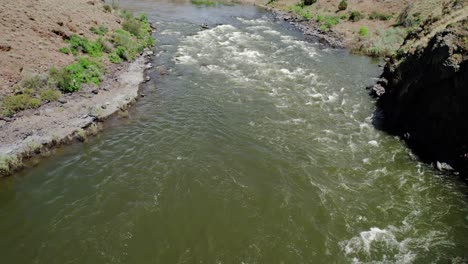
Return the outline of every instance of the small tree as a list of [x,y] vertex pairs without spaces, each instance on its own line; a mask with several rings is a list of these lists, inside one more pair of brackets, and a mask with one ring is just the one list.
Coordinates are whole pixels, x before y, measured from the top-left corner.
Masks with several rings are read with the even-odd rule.
[[339,4],[338,9],[341,11],[346,10],[348,6],[348,4],[346,0],[342,0]]

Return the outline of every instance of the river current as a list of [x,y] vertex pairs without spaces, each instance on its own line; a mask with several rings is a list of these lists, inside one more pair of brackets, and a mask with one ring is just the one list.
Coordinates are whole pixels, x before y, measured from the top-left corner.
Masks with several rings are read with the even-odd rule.
[[[129,118],[115,118],[102,133],[85,144],[67,146],[35,167],[0,182],[0,263],[381,263],[466,263],[468,259],[468,220],[467,187],[453,178],[437,174],[426,165],[419,163],[401,141],[372,127],[372,116],[375,106],[364,87],[373,82],[382,70],[371,59],[322,46],[314,41],[308,41],[298,32],[256,7],[237,5],[198,6],[185,2],[137,1],[121,0],[120,5],[136,13],[145,12],[157,27],[154,67],[147,72],[153,79],[143,87],[144,97],[131,109]],[[208,29],[200,28],[206,22]]]

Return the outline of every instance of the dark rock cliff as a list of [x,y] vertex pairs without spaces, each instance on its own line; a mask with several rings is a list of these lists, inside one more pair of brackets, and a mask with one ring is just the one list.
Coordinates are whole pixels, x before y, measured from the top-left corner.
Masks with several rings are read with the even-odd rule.
[[379,97],[377,104],[378,108],[375,121],[383,129],[393,134],[401,136],[422,160],[428,162],[445,162],[449,164],[466,177],[468,173],[468,33],[468,20],[465,19],[449,26],[434,36],[425,44],[413,51],[392,59],[386,65],[380,80],[372,89],[371,93]]

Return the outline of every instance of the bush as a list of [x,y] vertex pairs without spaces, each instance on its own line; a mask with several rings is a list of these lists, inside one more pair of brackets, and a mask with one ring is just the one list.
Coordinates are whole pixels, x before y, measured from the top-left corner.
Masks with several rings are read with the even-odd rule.
[[28,93],[32,93],[32,91],[37,90],[47,85],[47,76],[40,75],[34,74],[36,75],[31,75],[24,78],[22,80],[20,83],[20,85],[23,89],[23,91],[25,91]]
[[352,11],[350,14],[349,19],[350,21],[355,22],[356,22],[362,19],[363,17],[363,15],[358,11]]
[[105,35],[108,31],[107,27],[103,26],[105,25],[101,25],[98,27],[91,27],[90,30],[92,33],[99,35]]
[[323,22],[323,23],[326,27],[330,28],[338,24],[339,24],[340,20],[339,17],[335,16],[325,16],[325,18]]
[[63,47],[59,49],[59,52],[63,53],[68,55],[69,54],[71,53],[70,49],[67,47]]
[[321,15],[317,15],[316,21],[319,22],[323,21],[324,19],[325,18]]
[[388,15],[374,11],[375,12],[373,12],[369,15],[369,19],[372,20],[376,20],[387,21],[391,19],[392,17],[392,15]]
[[102,56],[103,49],[99,41],[90,41],[86,38],[84,37],[80,37],[76,35],[72,35],[70,39],[71,40],[68,40],[72,54],[76,55],[80,52],[88,54],[92,57],[98,57]]
[[40,91],[40,96],[41,100],[45,101],[49,101],[50,102],[58,100],[60,98],[61,94],[60,92],[54,89],[48,88],[49,89],[44,89]]
[[369,35],[369,31],[367,27],[363,26],[359,29],[359,35],[365,37]]
[[117,53],[118,52],[113,52],[111,53],[110,53],[108,57],[109,57],[110,62],[115,63],[115,64],[120,63],[124,61],[123,58],[120,57]]
[[339,3],[338,8],[341,12],[342,11],[347,9],[348,5],[347,1],[345,0],[343,0]]
[[81,57],[78,61],[65,67],[60,70],[53,68],[50,71],[50,77],[54,82],[58,89],[64,92],[72,92],[80,90],[83,83],[90,83],[99,84],[101,80],[99,79],[102,75],[102,66],[95,61],[91,60],[87,58]]
[[126,60],[130,60],[134,58],[136,54],[137,54],[143,51],[144,47],[138,40],[134,39],[130,33],[124,30],[116,30],[115,34],[113,35],[112,40],[113,44],[119,49],[120,46],[120,52],[124,52],[125,55],[122,57]]
[[141,39],[145,38],[146,35],[150,32],[151,32],[151,28],[149,24],[147,16],[145,14],[141,14],[138,18],[133,17],[130,12],[123,12],[122,17],[123,15],[124,21],[122,24],[122,28],[138,38]]
[[346,14],[342,14],[340,17],[341,20],[345,20],[349,18],[348,17]]
[[31,94],[26,94],[21,94],[6,96],[3,101],[2,108],[2,114],[5,116],[11,116],[16,112],[32,108],[38,108],[41,104],[41,100],[30,95]]
[[312,18],[312,14],[306,10],[304,8],[302,4],[297,4],[290,7],[290,10],[299,15],[303,17],[304,19],[309,20]]
[[340,23],[340,18],[337,16],[326,16],[318,15],[316,19],[316,21],[320,23],[320,29],[325,32],[327,31],[334,26]]
[[109,55],[109,60],[113,63],[119,63],[125,60],[129,60],[128,53],[127,55],[127,51],[124,47],[120,46],[115,50],[115,51],[110,54]]

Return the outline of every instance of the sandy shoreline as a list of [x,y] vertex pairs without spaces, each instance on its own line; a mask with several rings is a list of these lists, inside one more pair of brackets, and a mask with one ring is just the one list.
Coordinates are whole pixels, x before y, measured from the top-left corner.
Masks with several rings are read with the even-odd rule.
[[23,167],[26,160],[32,157],[47,154],[49,150],[74,140],[84,141],[87,135],[96,133],[99,129],[99,123],[116,113],[126,111],[127,107],[137,99],[140,85],[145,81],[144,72],[153,52],[148,50],[133,62],[123,63],[110,68],[110,73],[105,75],[104,80],[99,87],[88,86],[76,93],[63,95],[61,99],[57,102],[46,104],[35,110],[26,110],[14,119],[0,119],[0,177],[7,176]]

